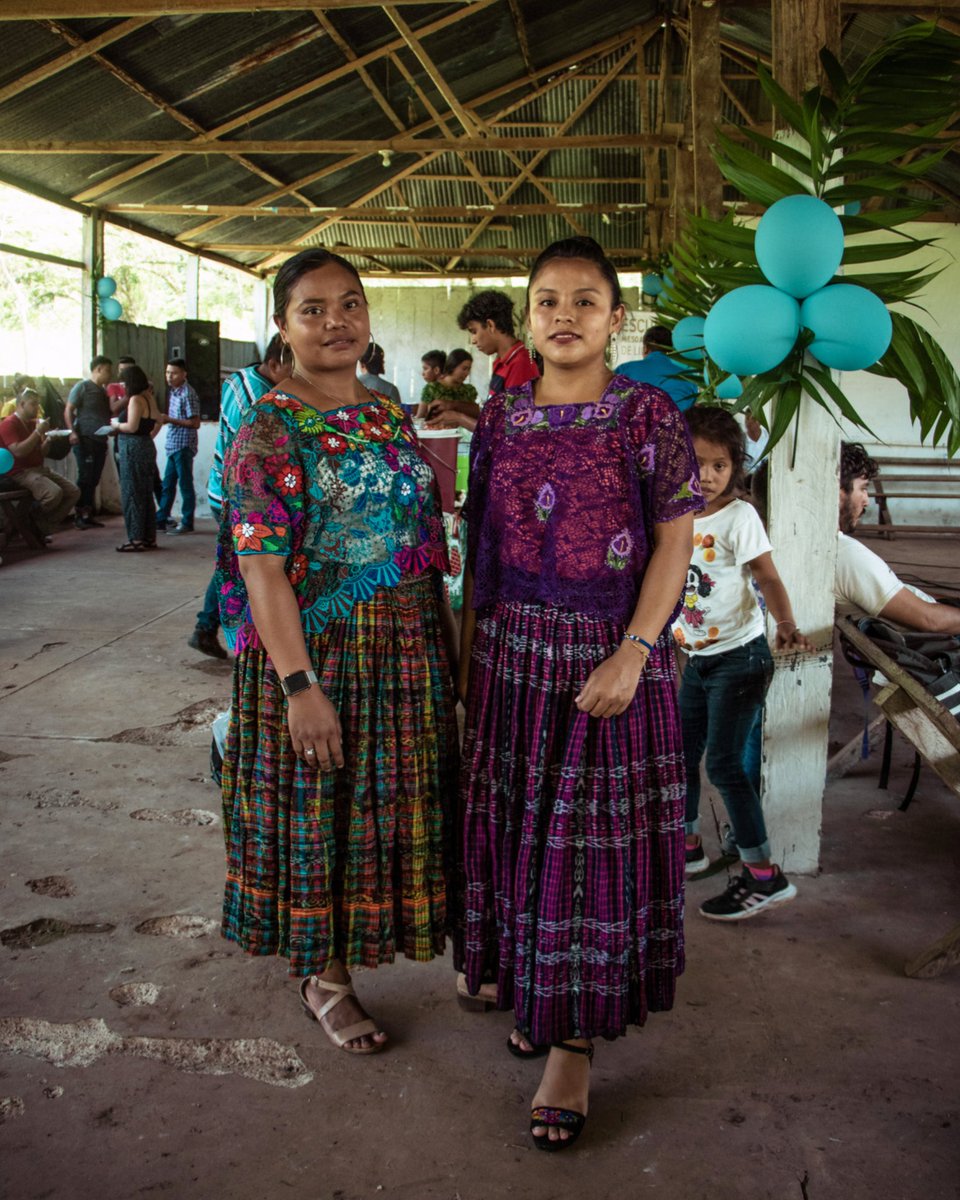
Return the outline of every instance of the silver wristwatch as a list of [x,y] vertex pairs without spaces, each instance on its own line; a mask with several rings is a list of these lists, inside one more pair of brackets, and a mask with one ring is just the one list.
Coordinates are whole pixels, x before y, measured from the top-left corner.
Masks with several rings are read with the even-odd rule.
[[307,690],[313,685],[318,684],[318,677],[313,669],[296,671],[282,678],[280,682],[284,695],[288,697],[299,694]]

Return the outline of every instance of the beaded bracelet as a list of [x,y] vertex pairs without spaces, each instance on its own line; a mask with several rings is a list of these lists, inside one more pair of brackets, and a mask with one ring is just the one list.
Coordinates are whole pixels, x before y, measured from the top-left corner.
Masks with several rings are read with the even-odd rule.
[[626,632],[624,638],[641,647],[645,647],[648,653],[652,653],[654,646],[643,638],[638,635]]

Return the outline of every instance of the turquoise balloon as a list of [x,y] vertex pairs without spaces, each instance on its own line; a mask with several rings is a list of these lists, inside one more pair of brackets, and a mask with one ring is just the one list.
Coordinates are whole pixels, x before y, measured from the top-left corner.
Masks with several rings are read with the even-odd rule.
[[673,348],[686,358],[694,360],[700,360],[704,358],[704,348],[703,332],[706,318],[695,316],[687,316],[678,321],[672,332]]
[[100,303],[100,311],[104,319],[110,321],[114,321],[119,320],[123,311],[122,306],[119,301],[112,297],[104,298]]
[[13,467],[15,460],[13,454],[6,448],[0,447],[0,475],[6,474]]
[[826,285],[837,272],[843,256],[844,240],[842,224],[833,209],[823,201],[810,195],[795,195],[782,198],[771,206],[760,220],[755,237],[755,249],[757,260],[764,275],[775,287],[798,299],[803,299]]
[[737,375],[729,375],[716,387],[716,394],[719,399],[736,399],[743,393],[743,384]]
[[106,276],[98,279],[96,286],[96,292],[99,299],[106,299],[114,295],[117,289],[116,281],[112,277]]
[[733,290],[719,299],[707,315],[704,330],[704,342],[710,358],[724,371],[739,376],[761,374],[777,366],[795,345],[800,329],[800,307],[796,299],[777,288],[761,285],[748,285]]
[[643,295],[654,297],[658,296],[663,290],[663,283],[659,275],[653,274],[648,274],[643,277],[641,288]]
[[814,340],[809,347],[810,353],[824,365],[833,369],[846,371],[861,370],[871,366],[881,358],[890,345],[893,329],[891,316],[883,302],[869,290],[854,284],[834,284],[819,290],[804,301],[800,311],[801,324],[814,333]]

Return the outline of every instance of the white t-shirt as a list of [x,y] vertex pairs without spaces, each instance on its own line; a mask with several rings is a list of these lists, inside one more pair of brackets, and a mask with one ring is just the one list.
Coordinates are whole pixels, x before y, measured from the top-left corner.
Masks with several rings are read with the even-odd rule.
[[[881,558],[859,541],[839,532],[834,590],[836,611],[839,616],[878,616],[882,609],[906,586]],[[911,591],[921,599],[932,603],[934,598],[916,588],[910,587]]]
[[749,642],[765,632],[764,620],[748,563],[773,549],[754,506],[742,500],[734,500],[716,513],[694,520],[694,551],[689,569],[681,613],[673,626],[674,639],[686,653],[718,654]]

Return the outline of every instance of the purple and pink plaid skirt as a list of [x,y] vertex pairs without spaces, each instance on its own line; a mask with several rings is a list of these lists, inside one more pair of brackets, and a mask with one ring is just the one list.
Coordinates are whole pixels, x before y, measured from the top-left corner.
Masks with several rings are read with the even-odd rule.
[[624,630],[612,622],[553,607],[512,602],[497,604],[477,621],[463,758],[465,903],[463,955],[468,985],[473,992],[485,978],[498,980],[500,1008],[515,1010],[518,1028],[539,1045],[572,1037],[623,1036],[628,1024],[643,1025],[648,1012],[672,1008],[676,978],[683,970],[684,835],[683,820],[685,785],[672,647],[667,634],[660,638],[642,675],[635,700],[623,715],[607,720],[585,716],[573,701],[592,669],[617,649]]

